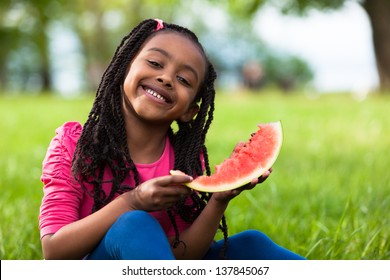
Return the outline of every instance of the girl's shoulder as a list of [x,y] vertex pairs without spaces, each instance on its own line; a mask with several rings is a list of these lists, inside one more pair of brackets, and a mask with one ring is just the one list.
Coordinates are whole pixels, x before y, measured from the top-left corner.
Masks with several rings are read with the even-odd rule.
[[80,138],[82,131],[83,127],[82,126],[79,122],[65,122],[65,123],[56,129],[56,135],[60,140],[61,144],[63,145],[73,153],[74,150],[78,140]]
[[65,122],[64,124],[57,128],[55,132],[56,132],[57,135],[60,135],[64,137],[69,136],[80,136],[82,132],[82,125],[78,122]]
[[72,157],[76,146],[77,142],[81,135],[83,127],[79,122],[66,122],[55,130],[55,135],[50,144],[49,150],[53,151],[58,150],[63,153],[68,152]]
[[77,122],[66,122],[55,130],[55,135],[52,139],[47,150],[45,157],[43,161],[42,172],[42,179],[47,178],[45,177],[67,178],[70,172],[71,164],[73,156],[77,143],[82,131],[82,125]]

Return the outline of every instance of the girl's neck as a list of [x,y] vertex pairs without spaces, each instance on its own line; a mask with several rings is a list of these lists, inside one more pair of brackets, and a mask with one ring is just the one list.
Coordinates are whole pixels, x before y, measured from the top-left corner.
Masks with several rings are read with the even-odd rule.
[[126,126],[127,142],[130,155],[132,159],[135,163],[145,164],[152,163],[158,160],[161,156],[165,148],[166,142],[167,133],[170,125],[154,124],[146,123],[143,121],[134,118],[125,114],[125,122]]

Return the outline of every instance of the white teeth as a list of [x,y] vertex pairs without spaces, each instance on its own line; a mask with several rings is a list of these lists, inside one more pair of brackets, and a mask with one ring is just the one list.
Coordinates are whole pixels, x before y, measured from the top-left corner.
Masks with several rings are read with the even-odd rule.
[[167,101],[166,100],[163,96],[160,95],[156,92],[151,89],[146,89],[146,92],[159,99],[163,101]]

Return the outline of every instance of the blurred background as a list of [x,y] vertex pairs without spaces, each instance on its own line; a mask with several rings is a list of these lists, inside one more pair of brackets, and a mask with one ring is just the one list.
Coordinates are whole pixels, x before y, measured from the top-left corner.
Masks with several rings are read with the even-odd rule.
[[269,87],[276,87],[287,93],[296,90],[313,93],[350,92],[362,99],[371,92],[388,92],[390,88],[390,0],[328,0],[318,1],[296,0],[231,0],[227,1],[205,0],[192,1],[174,0],[163,1],[153,0],[83,0],[77,1],[55,0],[2,0],[0,4],[0,39],[1,43],[0,62],[0,93],[5,94],[58,94],[69,97],[94,92],[102,74],[121,38],[143,19],[156,17],[188,27],[197,33],[218,70],[219,75],[218,86],[232,92],[244,88],[257,91]]
[[263,186],[244,193],[230,204],[227,213],[229,235],[252,227],[263,231],[277,243],[310,259],[390,259],[390,159],[389,155],[390,139],[390,0],[197,0],[109,0],[0,0],[0,259],[42,259],[38,225],[39,208],[42,197],[41,167],[47,148],[56,128],[67,121],[85,122],[101,77],[121,39],[144,18],[156,18],[186,26],[197,34],[218,72],[215,118],[207,142],[212,168],[228,156],[237,142],[246,140],[259,122],[281,120],[283,124],[283,148],[273,168],[272,179],[267,180]]

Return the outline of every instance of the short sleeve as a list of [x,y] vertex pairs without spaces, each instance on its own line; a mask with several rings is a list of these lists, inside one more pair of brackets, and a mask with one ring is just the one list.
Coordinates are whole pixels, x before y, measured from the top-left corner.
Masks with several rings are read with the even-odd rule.
[[41,238],[45,235],[54,233],[62,227],[79,219],[80,207],[83,196],[83,192],[79,185],[76,184],[71,173],[71,168],[73,156],[77,142],[81,134],[82,126],[76,122],[69,122],[56,129],[56,134],[51,141],[42,165],[42,171],[41,180],[43,184],[43,196],[39,216],[39,225]]

